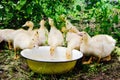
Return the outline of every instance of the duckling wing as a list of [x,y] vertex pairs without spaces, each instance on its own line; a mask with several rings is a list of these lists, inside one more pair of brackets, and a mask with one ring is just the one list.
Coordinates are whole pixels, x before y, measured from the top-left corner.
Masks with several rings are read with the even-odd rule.
[[115,43],[114,39],[113,39],[110,37],[106,35],[99,35],[97,36],[92,37],[91,41],[90,42],[91,45],[89,46],[91,47],[90,50],[94,52],[93,53],[94,55],[98,55],[102,57],[106,57],[106,56],[110,55],[110,54],[113,50],[115,47]]
[[44,29],[38,30],[39,36],[39,40],[40,44],[45,44],[45,43],[47,39],[48,34],[48,30],[46,28]]

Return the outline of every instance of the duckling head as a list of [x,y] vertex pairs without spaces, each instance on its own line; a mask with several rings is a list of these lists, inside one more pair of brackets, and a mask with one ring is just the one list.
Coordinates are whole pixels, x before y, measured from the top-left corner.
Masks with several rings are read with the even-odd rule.
[[28,27],[33,27],[34,25],[35,24],[31,21],[27,21],[23,26],[23,27],[27,26]]
[[81,36],[83,41],[88,41],[88,40],[90,37],[87,32],[83,31],[82,32],[78,32],[78,35]]
[[71,21],[66,20],[66,27],[67,31],[75,33],[80,32],[74,27],[76,26],[74,26],[69,22]]
[[42,19],[39,24],[39,25],[44,26],[45,22],[45,21],[46,20]]
[[72,26],[70,29],[69,25],[69,21],[65,19],[66,22],[65,23],[66,26],[62,27],[61,32],[64,32],[62,33],[67,32],[74,32],[74,30],[72,30]]
[[62,27],[61,32],[64,32],[62,33],[66,32],[67,32],[67,31],[66,27]]

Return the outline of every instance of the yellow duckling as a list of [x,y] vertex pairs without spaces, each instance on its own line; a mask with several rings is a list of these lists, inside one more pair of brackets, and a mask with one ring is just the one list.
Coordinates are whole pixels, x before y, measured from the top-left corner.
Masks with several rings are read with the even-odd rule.
[[[17,59],[18,57],[17,55],[16,57],[17,53],[16,52],[18,48],[20,49],[33,48],[34,46],[38,46],[39,39],[38,38],[38,31],[37,30],[33,30],[34,24],[32,21],[27,21],[23,26],[23,27],[26,26],[30,28],[27,30],[20,29],[16,30],[13,34],[15,35],[14,38],[14,42],[13,43],[15,56],[14,59]],[[36,44],[38,45],[35,45]]]
[[51,27],[50,31],[48,35],[48,43],[51,47],[50,48],[50,55],[53,55],[56,47],[59,46],[61,46],[63,44],[64,40],[62,33],[59,31],[61,30],[59,30],[54,26],[54,22],[53,19],[49,18],[48,17],[49,23]]
[[17,51],[16,53],[17,49],[23,49],[32,48],[38,46],[38,42],[39,38],[38,40],[39,35],[38,37],[38,31],[36,31],[32,32],[34,31],[29,32],[31,31],[25,32],[20,31],[22,32],[16,35],[18,36],[15,36],[13,44],[14,48],[14,55],[15,53],[14,59],[18,59],[20,57],[18,56],[17,55]]
[[[4,29],[0,30],[0,37],[3,39],[0,41],[4,41],[3,40],[9,43],[8,44],[9,49],[12,49],[12,43],[14,39],[15,36],[20,33],[25,32],[27,31],[23,29],[14,30],[12,29]],[[34,25],[32,21],[28,21],[22,26],[28,26],[29,27],[28,31],[31,31],[32,30]]]
[[[76,33],[74,33],[80,31],[78,30],[77,29],[77,28],[71,24],[67,19],[66,22],[66,28],[68,32],[67,31],[66,38],[67,44],[66,57],[67,59],[71,59],[72,55],[72,50],[74,49],[78,49],[79,50],[80,49],[81,39],[82,39],[81,36],[80,36]],[[74,28],[69,28],[72,27]],[[70,27],[70,25],[71,25],[71,26]]]
[[67,32],[66,38],[67,44],[66,57],[67,59],[71,59],[72,55],[72,50],[75,49],[79,50],[80,49],[81,39],[82,39],[81,36],[80,36],[75,33],[71,32]]
[[45,25],[45,21],[43,20],[41,20],[39,24],[40,24],[40,28],[38,29],[39,39],[39,45],[46,45],[47,43],[48,35],[48,31],[46,27],[43,25]]
[[[112,36],[101,34],[102,35],[98,35],[91,37],[90,37],[88,33],[84,32],[79,32],[78,34],[83,37],[82,43],[80,47],[80,51],[83,52],[84,55],[88,55],[93,56],[91,55],[98,57],[98,61],[96,62],[100,62],[101,58],[103,58],[108,57],[106,59],[107,61],[111,60],[111,56],[110,55],[113,50],[114,50],[116,42],[116,40],[111,37]],[[87,62],[83,62],[83,64],[90,64],[92,61],[92,56]]]

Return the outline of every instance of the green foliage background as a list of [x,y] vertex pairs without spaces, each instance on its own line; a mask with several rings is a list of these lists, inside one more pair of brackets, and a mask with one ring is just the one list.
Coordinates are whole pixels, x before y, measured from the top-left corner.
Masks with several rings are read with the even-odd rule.
[[73,7],[72,5],[73,5],[75,1],[73,0],[21,0],[15,1],[17,0],[13,0],[5,1],[7,0],[2,0],[0,6],[0,19],[2,26],[1,24],[1,28],[17,28],[22,27],[20,26],[26,22],[24,21],[31,20],[36,24],[39,23],[40,20],[44,17],[50,17],[54,19],[58,28],[62,27],[60,26],[62,25],[58,25],[61,23],[62,19],[63,16],[68,14],[72,14],[71,13],[70,9],[71,11]]
[[[120,39],[119,40],[120,35],[120,0],[1,0],[0,5],[0,27],[1,29],[10,28],[18,29],[19,28],[28,20],[30,20],[34,22],[35,24],[35,28],[39,28],[38,24],[40,20],[44,17],[50,17],[54,19],[55,23],[57,28],[60,29],[64,26],[65,26],[64,18],[67,17],[71,20],[72,23],[76,25],[79,30],[84,30],[88,32],[91,36],[98,34],[107,34],[112,35],[117,41],[119,47]],[[47,26],[48,28],[50,27],[48,26]]]

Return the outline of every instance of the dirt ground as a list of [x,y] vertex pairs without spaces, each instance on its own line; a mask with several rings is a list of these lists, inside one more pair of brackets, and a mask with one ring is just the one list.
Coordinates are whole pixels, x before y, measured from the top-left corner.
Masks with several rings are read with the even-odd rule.
[[25,58],[21,57],[19,58],[21,59],[15,60],[13,58],[13,50],[9,50],[4,49],[0,50],[0,80],[17,80],[15,79],[20,80],[120,80],[120,61],[118,59],[118,55],[117,55],[114,53],[112,53],[112,60],[108,62],[100,62],[99,64],[97,63],[93,63],[89,65],[85,65],[81,64],[81,59],[79,60],[78,61],[74,69],[66,73],[57,75],[51,75],[39,74],[35,73],[29,69],[29,67],[27,65]]

